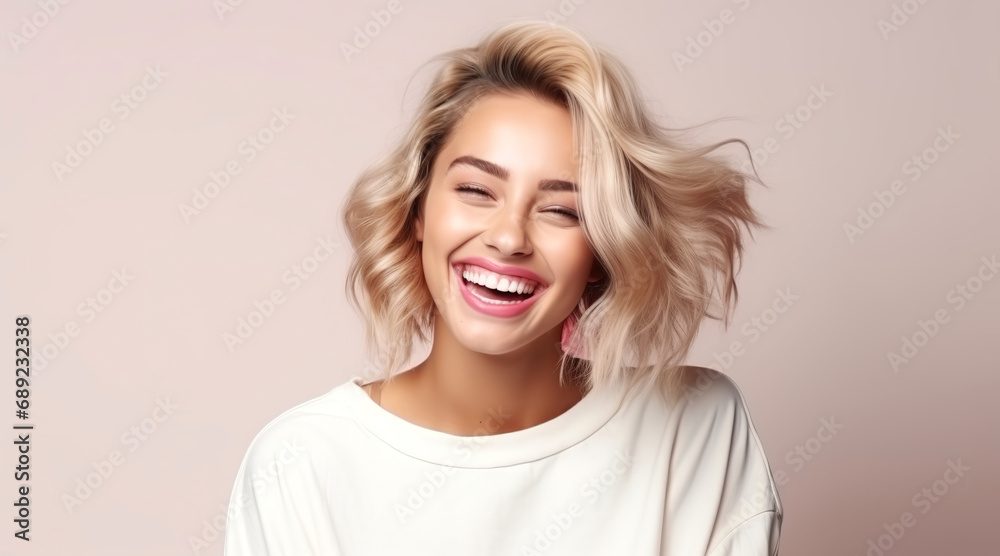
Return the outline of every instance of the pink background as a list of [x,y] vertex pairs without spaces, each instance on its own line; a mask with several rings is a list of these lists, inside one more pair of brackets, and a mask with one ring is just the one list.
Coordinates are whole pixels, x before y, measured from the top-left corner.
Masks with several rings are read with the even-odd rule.
[[[2,554],[222,554],[221,520],[240,461],[253,436],[277,414],[366,371],[359,322],[342,293],[349,252],[337,210],[352,180],[401,133],[429,73],[418,66],[443,50],[470,45],[501,23],[556,15],[617,55],[633,70],[651,104],[675,128],[730,117],[702,133],[705,141],[739,135],[759,152],[760,173],[771,189],[756,188],[752,201],[775,230],[756,234],[739,278],[740,302],[729,330],[707,323],[690,362],[723,370],[739,383],[777,479],[785,512],[781,554],[862,555],[907,511],[916,519],[899,539],[881,538],[886,555],[995,554],[1000,437],[997,433],[1000,282],[980,258],[1000,255],[996,161],[1000,61],[996,28],[1000,5],[989,1],[707,2],[400,2],[384,27],[372,16],[389,2],[245,2],[220,16],[210,0],[174,2],[72,2],[47,18],[39,2],[4,2],[0,114],[0,319],[4,336],[3,421],[14,425],[13,318],[30,314],[34,352],[55,356],[35,361],[31,389],[31,543],[13,539],[14,431],[1,449]],[[242,171],[188,222],[178,210],[234,159]],[[229,350],[224,340],[276,288],[284,299],[245,342]],[[283,108],[294,117],[250,162],[239,146]],[[57,177],[55,169],[107,117],[113,126],[77,167]],[[117,450],[120,464],[69,512],[63,502]],[[298,286],[282,277],[312,254],[322,238],[333,247]],[[341,50],[366,24],[378,34],[348,60]],[[887,354],[900,351],[903,336],[923,344],[895,371]],[[907,189],[887,209],[869,208],[896,179]],[[859,210],[877,216],[850,239],[843,225],[858,225]],[[128,284],[100,293],[124,267]],[[946,472],[949,459],[970,468],[961,478]],[[841,425],[834,436],[819,432],[825,418]],[[974,288],[960,309],[952,289]],[[166,74],[142,88],[148,66]],[[779,289],[797,297],[790,306],[777,302]],[[124,112],[121,95],[144,99]],[[87,297],[95,297],[102,312],[87,312]],[[939,129],[952,130],[952,143],[936,139]],[[926,160],[917,180],[913,157]],[[691,64],[675,61],[690,46]],[[921,337],[919,321],[935,334]]]

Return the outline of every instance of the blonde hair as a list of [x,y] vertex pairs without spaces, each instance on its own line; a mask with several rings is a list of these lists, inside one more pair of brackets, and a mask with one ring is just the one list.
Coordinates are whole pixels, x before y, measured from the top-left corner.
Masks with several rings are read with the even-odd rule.
[[[563,105],[571,115],[579,163],[578,174],[580,223],[605,277],[589,284],[573,314],[578,320],[573,340],[586,346],[587,360],[563,354],[559,363],[560,380],[569,375],[586,386],[649,387],[657,385],[674,398],[685,384],[681,366],[704,318],[728,321],[738,295],[735,278],[743,248],[740,226],[764,226],[747,201],[747,183],[760,180],[709,154],[720,146],[743,140],[732,139],[700,147],[688,147],[680,141],[682,131],[659,126],[647,112],[634,79],[620,61],[569,28],[542,22],[516,22],[494,31],[477,46],[452,50],[432,59],[444,61],[417,110],[414,122],[398,146],[363,172],[351,186],[341,215],[354,252],[345,283],[347,297],[366,323],[366,352],[380,359],[385,377],[391,379],[411,357],[414,337],[429,342],[433,330],[434,302],[424,280],[420,251],[412,230],[418,206],[430,184],[432,166],[459,120],[476,101],[492,93],[522,93]],[[717,297],[722,313],[711,309]]]

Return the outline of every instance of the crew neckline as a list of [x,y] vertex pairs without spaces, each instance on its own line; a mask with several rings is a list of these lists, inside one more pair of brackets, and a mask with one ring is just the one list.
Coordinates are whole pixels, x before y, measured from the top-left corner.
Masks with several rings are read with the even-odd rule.
[[463,468],[487,468],[508,466],[538,460],[560,452],[584,440],[602,428],[619,410],[624,400],[622,391],[596,386],[573,406],[553,419],[525,429],[506,433],[478,436],[461,436],[426,428],[406,420],[375,403],[363,388],[364,377],[354,375],[346,385],[347,401],[359,424],[394,449],[416,459],[444,466]]

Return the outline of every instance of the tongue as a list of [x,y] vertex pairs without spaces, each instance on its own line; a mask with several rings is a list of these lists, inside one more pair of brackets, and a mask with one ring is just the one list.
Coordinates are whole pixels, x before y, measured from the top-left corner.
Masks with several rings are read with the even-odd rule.
[[469,289],[475,293],[487,299],[502,301],[522,301],[530,296],[530,294],[518,294],[515,292],[502,292],[479,285],[478,284],[466,281],[466,284]]

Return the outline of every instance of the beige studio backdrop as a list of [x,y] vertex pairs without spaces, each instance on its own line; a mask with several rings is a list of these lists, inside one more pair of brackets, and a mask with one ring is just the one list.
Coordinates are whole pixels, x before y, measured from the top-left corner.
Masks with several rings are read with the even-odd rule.
[[[10,427],[2,443],[0,555],[222,555],[223,519],[237,469],[253,436],[274,416],[365,371],[361,328],[342,291],[349,252],[337,214],[351,181],[400,134],[429,74],[418,66],[443,50],[471,45],[503,22],[555,18],[608,48],[632,69],[652,106],[673,128],[729,118],[702,131],[705,141],[737,136],[749,142],[768,190],[755,185],[752,202],[774,229],[756,234],[739,277],[740,300],[730,328],[705,324],[689,363],[726,371],[743,390],[776,479],[785,509],[781,555],[995,555],[1000,435],[997,431],[1000,288],[997,161],[1000,85],[997,2],[723,0],[666,2],[554,1],[481,2],[382,0],[349,3],[212,0],[155,2],[41,0],[3,3],[0,96],[0,299],[3,423]],[[32,357],[27,419],[16,415],[15,337],[18,317],[29,316]],[[28,542],[15,538],[20,485],[30,485]],[[21,447],[27,446],[31,480],[14,480]],[[27,429],[31,444],[16,442]]]

